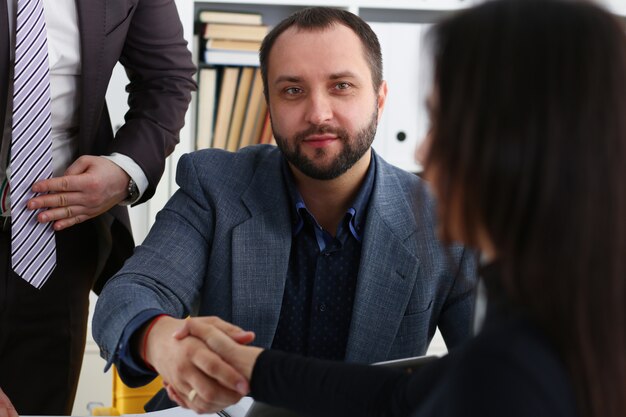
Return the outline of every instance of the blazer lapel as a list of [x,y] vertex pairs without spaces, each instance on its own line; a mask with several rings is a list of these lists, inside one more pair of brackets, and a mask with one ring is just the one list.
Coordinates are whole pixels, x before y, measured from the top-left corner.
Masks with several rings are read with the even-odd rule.
[[10,62],[9,39],[10,35],[8,28],[8,13],[6,1],[0,1],[0,27],[2,32],[0,35],[0,77],[3,77],[0,81],[0,121],[2,121],[0,128],[4,128],[6,111],[6,107],[8,103],[9,68]]
[[415,284],[419,263],[412,249],[405,246],[405,241],[416,231],[416,222],[404,191],[400,186],[397,178],[382,159],[377,157],[376,177],[367,216],[358,280],[346,353],[346,361],[368,363],[385,360],[392,346]]
[[245,329],[254,329],[256,333],[255,345],[267,347],[271,345],[279,319],[290,253],[292,228],[291,226],[288,194],[282,177],[280,152],[276,149],[259,166],[249,187],[242,197],[243,202],[250,212],[251,217],[233,229],[232,241],[233,301],[233,321]]

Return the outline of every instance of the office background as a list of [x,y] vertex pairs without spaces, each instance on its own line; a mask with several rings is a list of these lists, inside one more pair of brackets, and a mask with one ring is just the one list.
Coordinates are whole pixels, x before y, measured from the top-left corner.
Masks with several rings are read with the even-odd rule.
[[[175,0],[190,47],[198,60],[201,39],[194,36],[195,23],[199,11],[204,9],[262,13],[263,23],[271,26],[294,11],[311,5],[340,7],[359,15],[372,24],[380,39],[383,50],[385,78],[389,84],[390,90],[388,104],[378,129],[374,147],[387,160],[410,171],[418,171],[420,167],[413,162],[413,151],[427,129],[427,122],[423,102],[429,87],[429,73],[423,46],[423,35],[428,26],[454,10],[471,6],[481,0],[238,0],[215,0],[211,1],[189,0]],[[176,163],[182,154],[196,150],[197,97],[193,98],[181,135],[181,142],[167,162],[165,173],[154,197],[148,202],[130,210],[131,220],[136,243],[140,244],[146,235],[155,216],[176,188],[174,179]],[[111,404],[112,379],[111,372],[103,374],[104,363],[89,330],[84,362],[77,395],[72,415],[86,415],[88,403]],[[122,86],[127,83],[123,70],[118,65],[113,76],[107,97],[114,127],[120,124],[127,108]],[[597,0],[615,13],[626,20],[626,0]],[[429,353],[442,354],[447,350],[438,333],[433,340]],[[95,304],[96,297],[92,293],[91,306]]]

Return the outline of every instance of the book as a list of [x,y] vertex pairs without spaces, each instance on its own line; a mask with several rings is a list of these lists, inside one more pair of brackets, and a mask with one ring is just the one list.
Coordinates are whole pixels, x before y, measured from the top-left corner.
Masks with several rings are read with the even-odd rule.
[[263,107],[263,111],[260,113],[258,121],[255,125],[254,130],[252,136],[253,140],[252,144],[258,144],[262,143],[262,139],[263,131],[265,127],[265,123],[269,115],[269,110],[265,104]]
[[260,49],[261,43],[260,41],[234,40],[229,39],[209,38],[206,42],[206,49],[219,49],[239,51],[249,51],[253,52],[258,53]]
[[226,149],[233,152],[239,149],[240,136],[242,131],[243,124],[249,97],[255,69],[252,67],[245,67],[241,69],[241,74],[240,76],[230,124],[227,142]]
[[217,82],[217,70],[214,68],[202,68],[199,72],[199,80],[198,101],[196,117],[197,122],[196,137],[196,149],[203,149],[211,146],[215,113],[216,90]]
[[205,39],[213,38],[239,40],[258,41],[262,41],[267,33],[268,29],[267,25],[248,25],[234,24],[212,23],[206,23],[203,34]]
[[198,21],[205,23],[227,23],[251,25],[262,25],[262,16],[260,13],[248,12],[235,12],[211,10],[201,10],[198,14]]
[[236,92],[240,69],[237,67],[224,67],[220,87],[220,92],[214,131],[212,147],[217,148],[225,149],[233,109],[234,99]]
[[264,123],[267,110],[267,106],[263,92],[263,83],[260,69],[256,68],[247,107],[240,139],[239,146],[241,148],[258,143],[259,136]]
[[271,125],[271,121],[269,111],[266,112],[264,123],[258,143],[264,144],[268,144],[272,143],[273,134]]
[[253,66],[257,67],[260,65],[258,52],[235,50],[211,49],[204,50],[204,62],[209,65],[226,65],[249,66]]

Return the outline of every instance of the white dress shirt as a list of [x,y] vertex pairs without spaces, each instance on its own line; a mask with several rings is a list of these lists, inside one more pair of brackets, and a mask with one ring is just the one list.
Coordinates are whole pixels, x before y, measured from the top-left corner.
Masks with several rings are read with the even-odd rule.
[[[52,153],[52,164],[55,177],[62,176],[69,165],[77,158],[79,122],[81,61],[79,28],[75,0],[43,0],[47,32],[50,75]],[[137,185],[141,196],[148,187],[148,179],[136,162],[127,156],[117,153],[105,156],[126,171]],[[12,106],[8,104],[6,122],[3,131],[0,155],[0,180],[4,184],[2,189],[6,188],[5,180],[8,172],[8,165],[11,134],[11,122]],[[7,0],[9,17],[10,61],[14,63],[15,23],[15,12],[17,8],[17,0]],[[5,201],[9,193],[3,193],[1,211],[3,215],[7,215],[8,206]],[[12,96],[12,86],[9,86],[9,95]],[[13,101],[9,98],[9,104]]]

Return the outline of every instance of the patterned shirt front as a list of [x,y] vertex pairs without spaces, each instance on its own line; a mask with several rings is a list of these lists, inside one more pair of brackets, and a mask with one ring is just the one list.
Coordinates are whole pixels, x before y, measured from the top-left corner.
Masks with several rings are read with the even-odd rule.
[[279,321],[272,348],[318,358],[337,360],[344,360],[361,256],[361,248],[368,205],[374,184],[375,162],[373,157],[364,181],[352,205],[347,211],[334,236],[322,228],[307,208],[295,185],[292,174],[285,160],[283,166],[283,175],[290,193],[292,204],[292,221],[293,225],[292,242],[287,277]]

